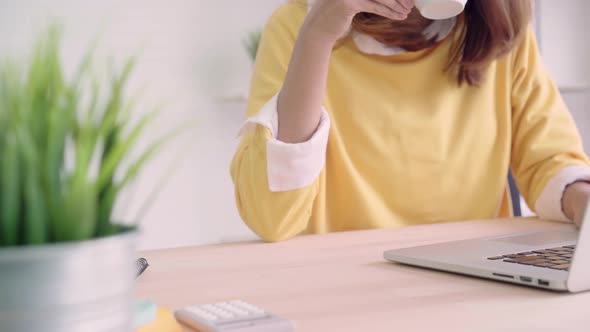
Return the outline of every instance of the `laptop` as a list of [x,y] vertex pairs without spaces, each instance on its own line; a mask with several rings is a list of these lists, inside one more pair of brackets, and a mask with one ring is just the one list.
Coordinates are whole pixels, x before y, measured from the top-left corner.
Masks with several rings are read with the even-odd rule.
[[590,290],[590,208],[586,208],[583,226],[579,231],[573,224],[571,228],[551,231],[541,231],[443,243],[385,251],[384,258],[392,262],[495,280],[551,290],[569,292],[578,292]]

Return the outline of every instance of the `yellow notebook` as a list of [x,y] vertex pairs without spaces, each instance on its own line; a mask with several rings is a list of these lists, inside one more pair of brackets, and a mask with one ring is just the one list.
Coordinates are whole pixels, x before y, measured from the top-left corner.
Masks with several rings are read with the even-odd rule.
[[182,328],[180,324],[176,320],[172,312],[168,308],[160,307],[157,313],[157,317],[155,321],[143,327],[139,328],[136,332],[182,332]]

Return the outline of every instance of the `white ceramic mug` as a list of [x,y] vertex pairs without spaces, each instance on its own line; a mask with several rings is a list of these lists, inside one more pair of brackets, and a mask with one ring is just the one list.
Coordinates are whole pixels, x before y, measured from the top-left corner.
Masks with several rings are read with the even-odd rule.
[[[415,4],[418,9],[423,16],[430,19],[437,20],[447,19],[458,15],[462,13],[468,0],[415,0]],[[485,0],[488,1],[495,1],[493,0]]]

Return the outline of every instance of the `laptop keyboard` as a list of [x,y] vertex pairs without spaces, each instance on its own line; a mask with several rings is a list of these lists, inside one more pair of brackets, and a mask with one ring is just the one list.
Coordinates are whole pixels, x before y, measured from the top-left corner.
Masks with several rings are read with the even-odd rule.
[[558,247],[540,250],[536,250],[528,252],[524,252],[499,256],[489,257],[488,260],[501,260],[507,263],[526,265],[559,270],[569,271],[575,248],[575,245],[567,245],[569,246]]

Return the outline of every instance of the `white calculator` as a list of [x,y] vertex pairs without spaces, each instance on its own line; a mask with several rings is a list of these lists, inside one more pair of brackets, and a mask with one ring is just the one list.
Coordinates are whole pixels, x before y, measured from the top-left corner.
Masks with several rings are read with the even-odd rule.
[[281,318],[258,307],[240,300],[210,304],[197,305],[184,308],[175,312],[175,317],[181,322],[201,332],[223,332],[227,331],[238,332],[291,332],[295,331],[294,323],[288,320]]

